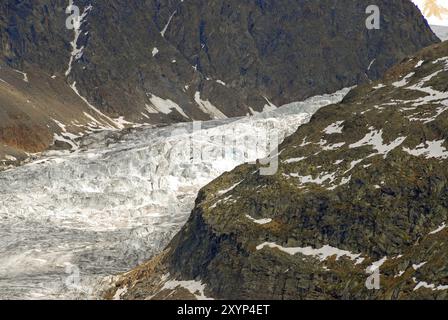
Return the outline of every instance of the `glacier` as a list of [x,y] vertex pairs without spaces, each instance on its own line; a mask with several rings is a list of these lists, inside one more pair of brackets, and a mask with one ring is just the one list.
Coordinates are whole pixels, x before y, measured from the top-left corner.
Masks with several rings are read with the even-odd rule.
[[113,275],[124,272],[147,260],[162,251],[188,218],[199,190],[221,174],[243,163],[266,157],[270,151],[263,141],[272,133],[279,137],[279,142],[296,131],[299,126],[309,121],[313,113],[323,106],[340,102],[350,89],[346,88],[333,94],[318,96],[248,117],[158,126],[145,125],[132,128],[97,132],[85,137],[74,152],[49,150],[25,165],[0,172],[0,299],[98,299],[99,286]]

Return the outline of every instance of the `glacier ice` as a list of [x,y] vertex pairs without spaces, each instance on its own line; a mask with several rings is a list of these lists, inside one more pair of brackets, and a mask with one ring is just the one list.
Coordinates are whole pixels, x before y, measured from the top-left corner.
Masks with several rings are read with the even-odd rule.
[[[104,277],[126,271],[161,251],[186,221],[194,205],[194,201],[199,189],[223,173],[242,163],[266,157],[269,152],[259,139],[273,132],[282,139],[296,131],[299,125],[306,123],[318,108],[341,100],[350,89],[344,89],[334,94],[315,97],[250,117],[216,120],[200,123],[185,123],[166,126],[145,126],[119,131],[101,131],[84,138],[76,152],[47,152],[38,159],[20,167],[0,172],[0,299],[58,299],[95,298],[95,287]],[[229,145],[228,142],[241,137],[246,143]]]

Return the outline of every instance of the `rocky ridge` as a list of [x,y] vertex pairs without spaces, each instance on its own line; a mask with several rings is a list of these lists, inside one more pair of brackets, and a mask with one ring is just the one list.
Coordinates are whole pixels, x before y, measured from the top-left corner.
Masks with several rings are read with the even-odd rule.
[[[260,165],[242,165],[201,189],[189,221],[161,255],[132,271],[118,277],[114,287],[104,295],[108,298],[135,299],[182,299],[186,298],[245,299],[448,299],[448,227],[448,143],[448,42],[429,47],[406,59],[386,72],[384,79],[354,88],[341,103],[320,109],[307,124],[302,126],[280,146],[278,171],[274,175],[264,176],[260,174]],[[379,289],[370,290],[366,284],[376,272],[379,276]]]
[[[330,93],[342,88],[380,77],[386,69],[410,53],[438,41],[416,7],[408,0],[389,1],[377,0],[382,15],[381,30],[368,30],[365,26],[365,8],[372,3],[368,1],[306,1],[277,0],[261,1],[215,0],[211,1],[151,0],[126,1],[120,0],[29,0],[25,1],[7,0],[0,3],[0,79],[0,99],[2,114],[0,121],[0,154],[7,166],[12,158],[26,157],[26,153],[46,150],[65,130],[54,124],[53,118],[63,125],[69,134],[78,135],[99,126],[120,128],[138,123],[155,124],[214,119],[247,115],[319,94]],[[73,9],[66,11],[68,5],[79,6],[81,17],[71,30],[65,24]],[[30,82],[18,81],[25,73]],[[35,111],[28,108],[28,100],[34,104]],[[14,74],[17,80],[9,79]]]

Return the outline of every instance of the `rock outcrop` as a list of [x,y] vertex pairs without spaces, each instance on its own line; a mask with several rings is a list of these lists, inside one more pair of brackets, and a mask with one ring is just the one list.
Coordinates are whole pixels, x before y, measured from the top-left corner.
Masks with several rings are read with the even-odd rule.
[[223,175],[202,189],[189,221],[163,253],[148,263],[120,277],[115,286],[106,296],[127,299],[215,298],[220,299],[448,299],[448,42],[431,46],[408,58],[389,70],[381,80],[354,88],[341,103],[320,109],[307,124],[302,126],[280,146],[278,171],[273,175],[260,175],[260,165],[243,165]]

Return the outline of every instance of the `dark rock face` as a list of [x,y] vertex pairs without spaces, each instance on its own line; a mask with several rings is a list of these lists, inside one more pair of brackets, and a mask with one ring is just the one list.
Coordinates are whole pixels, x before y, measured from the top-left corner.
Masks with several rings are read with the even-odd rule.
[[[160,257],[124,276],[117,283],[118,288],[127,285],[127,292],[121,297],[130,299],[175,297],[186,288],[180,284],[175,288],[163,284],[170,280],[197,280],[206,285],[206,295],[221,299],[448,299],[448,293],[448,134],[448,42],[425,49],[389,70],[382,80],[353,89],[341,104],[324,107],[315,114],[309,124],[303,126],[280,146],[279,170],[272,176],[261,176],[258,165],[243,165],[217,179],[201,190],[194,210],[188,222]],[[379,290],[369,290],[365,284],[375,265],[379,270]]]
[[[85,14],[75,46],[83,51],[73,61],[71,70],[66,77],[75,33],[65,27],[69,0],[4,0],[0,5],[0,58],[6,64],[26,71],[29,65],[35,65],[49,74],[64,78],[70,85],[75,82],[80,94],[102,111],[113,117],[123,116],[130,121],[158,123],[208,119],[225,116],[240,116],[250,113],[250,108],[259,111],[270,102],[276,105],[299,100],[316,94],[327,93],[371,79],[377,79],[385,70],[405,56],[437,41],[415,6],[408,0],[375,0],[381,11],[381,30],[366,30],[366,8],[372,1],[330,0],[308,1],[284,0],[215,0],[211,1],[149,0],[73,0]],[[148,112],[148,106],[153,107],[155,96],[176,102],[186,114],[173,110],[165,112]],[[206,101],[210,101],[221,112],[211,111]]]

